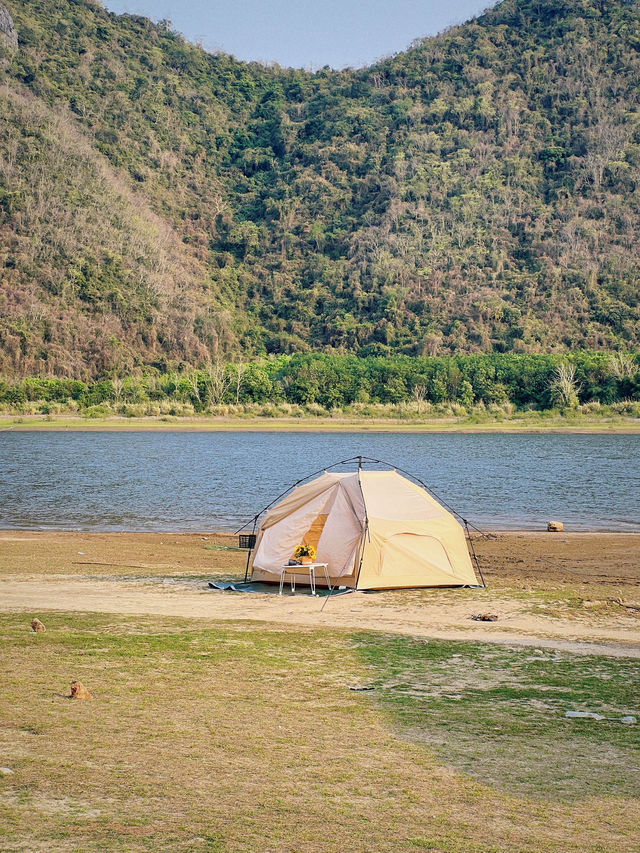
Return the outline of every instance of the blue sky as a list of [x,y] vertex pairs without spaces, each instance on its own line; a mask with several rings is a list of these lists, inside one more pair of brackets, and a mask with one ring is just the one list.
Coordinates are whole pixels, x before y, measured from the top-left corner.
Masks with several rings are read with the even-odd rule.
[[301,67],[315,70],[325,65],[335,68],[361,67],[381,58],[405,49],[413,39],[435,34],[450,25],[464,22],[494,3],[489,0],[362,0],[219,0],[102,0],[109,11],[145,15],[155,21],[169,19],[174,28],[209,51],[222,50],[244,61],[276,62],[283,66]]

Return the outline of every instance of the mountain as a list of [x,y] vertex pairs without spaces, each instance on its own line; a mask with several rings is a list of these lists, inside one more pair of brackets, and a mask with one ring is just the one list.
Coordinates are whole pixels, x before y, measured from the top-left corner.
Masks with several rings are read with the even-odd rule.
[[89,0],[8,0],[0,9],[0,366],[6,375],[45,373],[88,378],[152,364],[159,369],[203,363],[213,357],[316,350],[365,355],[635,348],[640,344],[640,229],[638,175],[640,160],[640,8],[636,0],[506,0],[483,15],[366,69],[310,72],[243,62],[187,44],[169,25],[134,16],[115,16]]

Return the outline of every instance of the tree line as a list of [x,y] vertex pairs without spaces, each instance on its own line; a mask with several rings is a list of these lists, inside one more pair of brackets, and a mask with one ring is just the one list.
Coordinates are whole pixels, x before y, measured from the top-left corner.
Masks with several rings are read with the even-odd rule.
[[580,352],[570,354],[494,354],[441,357],[365,357],[312,354],[285,355],[248,362],[210,361],[197,369],[165,372],[149,371],[136,375],[105,377],[90,383],[64,378],[39,377],[0,381],[0,406],[18,411],[30,404],[40,404],[43,412],[53,404],[84,410],[100,406],[98,413],[125,411],[131,406],[168,401],[187,406],[195,413],[215,412],[218,406],[284,403],[305,407],[320,407],[323,411],[342,410],[359,405],[364,412],[367,404],[412,404],[417,413],[429,405],[457,404],[469,410],[476,405],[509,404],[516,409],[563,409],[594,402],[606,405],[627,400],[640,400],[640,355],[631,353]]

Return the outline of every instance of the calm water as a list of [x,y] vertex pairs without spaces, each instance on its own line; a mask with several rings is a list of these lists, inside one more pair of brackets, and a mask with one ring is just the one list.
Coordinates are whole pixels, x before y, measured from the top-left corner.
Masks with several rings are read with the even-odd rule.
[[552,518],[563,520],[569,530],[640,530],[640,435],[465,435],[214,433],[4,433],[0,434],[0,528],[89,530],[194,531],[237,528],[297,479],[339,460],[360,454],[384,460],[411,472],[428,484],[440,497],[482,528],[536,529]]

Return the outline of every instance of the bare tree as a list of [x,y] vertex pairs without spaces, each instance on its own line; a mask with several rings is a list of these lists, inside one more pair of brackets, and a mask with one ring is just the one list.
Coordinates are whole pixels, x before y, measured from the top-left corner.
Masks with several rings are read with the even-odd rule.
[[[442,345],[442,335],[440,334],[428,333],[423,340],[423,346],[424,354],[433,357],[437,355]],[[439,277],[435,277],[435,280],[439,282]]]
[[632,355],[622,352],[613,354],[608,365],[615,379],[622,380],[628,378],[632,378],[638,371],[638,365]]
[[247,371],[247,365],[238,361],[233,366],[235,390],[235,402],[237,406],[239,403],[240,394],[243,384],[245,375]]
[[122,378],[118,376],[114,376],[112,380],[112,384],[114,396],[114,400],[117,405],[121,402],[123,390],[123,383]]
[[229,372],[227,371],[225,362],[219,357],[214,360],[209,362],[204,371],[204,378],[209,398],[214,405],[218,405],[222,403],[227,392],[232,385],[233,379]]
[[575,366],[565,361],[558,365],[554,371],[551,389],[554,400],[564,407],[573,407],[577,406],[579,401],[578,396],[580,390],[580,386],[576,379],[575,372]]
[[602,184],[605,170],[612,162],[620,157],[630,133],[626,127],[609,116],[603,116],[589,129],[587,150],[584,160],[586,168],[590,174],[595,191],[599,194]]
[[192,392],[196,400],[201,401],[200,389],[199,380],[200,380],[199,371],[194,370],[187,374],[186,378],[188,382]]
[[412,394],[412,398],[416,406],[418,412],[420,413],[424,410],[427,391],[426,385],[422,384],[417,384],[413,387]]

